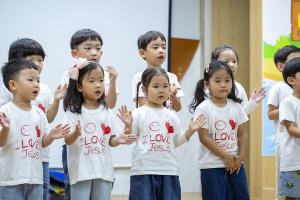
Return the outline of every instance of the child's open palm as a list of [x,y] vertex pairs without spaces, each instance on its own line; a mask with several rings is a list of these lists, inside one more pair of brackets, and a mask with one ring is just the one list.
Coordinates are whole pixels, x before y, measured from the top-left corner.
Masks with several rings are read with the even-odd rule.
[[177,91],[181,89],[178,85],[177,87],[174,83],[172,84],[170,84],[170,97],[171,99],[176,97],[177,93]]
[[109,78],[110,82],[114,82],[116,79],[118,74],[117,70],[113,67],[114,66],[108,65],[106,70],[109,75]]
[[119,111],[119,112],[118,116],[125,125],[126,126],[130,127],[131,125],[133,120],[131,110],[130,112],[127,108],[127,106],[120,106],[122,107],[118,109]]
[[200,114],[197,118],[191,118],[189,125],[189,129],[194,132],[199,130],[206,122],[206,118],[204,114]]
[[63,124],[59,124],[53,128],[50,132],[50,135],[52,139],[58,139],[63,138],[68,134],[70,133],[70,126],[67,124],[63,126],[61,125]]
[[63,84],[63,85],[60,84],[56,89],[54,93],[54,99],[59,101],[60,100],[64,98],[67,88],[68,87],[67,84]]
[[252,99],[257,103],[261,102],[264,97],[266,96],[266,92],[265,88],[261,87],[259,90],[255,89],[252,94],[251,96],[251,100]]
[[6,115],[6,114],[1,112],[0,115],[0,124],[3,128],[7,128],[7,130],[10,126],[10,121]]
[[131,134],[129,135],[122,134],[120,135],[116,138],[118,142],[118,144],[131,144],[136,141],[136,135]]

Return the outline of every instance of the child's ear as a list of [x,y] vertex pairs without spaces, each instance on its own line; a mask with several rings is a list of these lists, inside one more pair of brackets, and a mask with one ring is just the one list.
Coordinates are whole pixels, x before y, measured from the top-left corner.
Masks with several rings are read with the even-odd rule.
[[143,49],[139,49],[139,54],[144,60],[145,58],[145,50]]
[[72,57],[77,58],[78,58],[78,53],[76,49],[72,49],[71,52]]
[[294,86],[295,82],[295,78],[293,77],[287,77],[287,81],[290,85]]
[[206,81],[204,81],[204,86],[207,88],[209,88],[209,83]]
[[77,84],[77,90],[78,92],[82,92],[82,86],[79,84]]
[[9,80],[8,82],[9,90],[12,92],[17,90],[16,82],[13,80]]
[[284,67],[284,63],[280,63],[280,62],[276,64],[276,66],[278,69],[278,70],[282,72]]
[[147,95],[147,91],[146,86],[145,88],[142,84],[141,88],[144,94]]

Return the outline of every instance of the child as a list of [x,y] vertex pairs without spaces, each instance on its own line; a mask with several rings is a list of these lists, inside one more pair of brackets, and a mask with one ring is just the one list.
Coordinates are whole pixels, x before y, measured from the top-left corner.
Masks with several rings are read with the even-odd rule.
[[[177,200],[181,199],[181,192],[178,174],[179,167],[175,148],[180,145],[188,141],[192,134],[200,128],[205,120],[203,116],[191,120],[187,130],[181,134],[179,120],[175,113],[163,106],[164,102],[169,99],[170,84],[168,74],[161,68],[156,67],[154,68],[147,68],[143,73],[141,79],[142,89],[147,99],[146,104],[133,111],[133,122],[122,120],[125,124],[126,129],[131,130],[132,134],[137,135],[137,141],[133,149],[129,200],[153,200],[157,199],[172,200]],[[120,114],[120,118],[129,114],[126,107],[122,107]]]
[[118,132],[113,116],[105,104],[104,83],[104,72],[98,63],[92,61],[88,61],[73,68],[70,72],[70,79],[69,84],[64,102],[64,108],[68,122],[71,126],[72,132],[64,138],[67,145],[67,151],[69,178],[71,186],[71,200],[97,200],[95,199],[109,200],[114,179],[113,174],[113,164],[109,146],[115,147],[121,144],[129,144],[135,141],[135,136],[122,134],[118,136],[114,135]]
[[[203,200],[211,200],[232,199],[245,200],[249,199],[246,176],[243,164],[242,164],[245,157],[247,140],[246,125],[248,118],[244,110],[240,105],[241,101],[236,95],[236,88],[233,73],[229,65],[222,61],[212,61],[204,72],[204,78],[198,82],[195,91],[195,96],[190,106],[190,110],[195,112],[194,116],[204,115],[207,120],[204,126],[198,131],[200,142],[201,142],[198,163],[201,170],[201,174],[202,196]],[[205,92],[205,88],[209,88],[210,96]]]
[[[258,105],[262,100],[265,96],[265,89],[261,88],[258,90],[255,89],[250,98],[248,102],[248,99],[247,94],[245,90],[241,84],[235,80],[235,85],[237,90],[236,93],[237,97],[242,100],[241,104],[248,116],[249,115],[255,111]],[[236,50],[232,47],[228,45],[220,45],[215,48],[212,52],[211,59],[211,61],[215,61],[218,60],[223,61],[228,64],[231,68],[234,76],[237,72],[239,58],[238,60],[238,56]]]
[[[32,39],[26,38],[22,38],[13,42],[10,46],[8,56],[8,60],[11,60],[19,58],[24,58],[27,60],[31,61],[37,65],[40,74],[42,73],[43,65],[45,57],[45,53],[41,45],[36,41]],[[39,93],[36,99],[32,103],[40,108],[44,112],[45,112],[49,123],[53,121],[58,111],[60,101],[63,97],[65,93],[66,89],[66,85],[63,86],[59,85],[56,90],[54,94],[54,98],[52,100],[52,95],[50,90],[48,86],[44,83],[40,83],[40,88]],[[43,176],[44,183],[43,185],[44,191],[43,200],[50,200],[49,189],[50,184],[49,165],[49,148],[42,148],[43,170]],[[13,99],[12,95],[3,84],[0,92],[1,106]]]
[[0,133],[0,192],[0,200],[18,199],[39,200],[43,199],[43,171],[41,149],[51,144],[54,139],[62,138],[69,133],[69,129],[68,125],[58,125],[48,133],[48,121],[43,111],[36,106],[32,105],[31,101],[37,98],[40,89],[39,84],[39,69],[34,63],[24,60],[15,59],[10,61],[2,68],[3,81],[7,89],[13,94],[13,100],[2,106],[0,110],[1,114],[0,119],[1,128]]
[[300,58],[299,57],[291,59],[284,67],[283,70],[283,77],[285,82],[293,89],[293,94],[285,98],[280,104],[279,110],[280,130],[279,140],[280,158],[280,178],[279,189],[280,195],[286,196],[286,200],[300,200],[300,160],[299,156],[300,152],[300,127],[299,129],[300,123]]
[[[89,29],[82,29],[77,31],[72,35],[70,43],[72,57],[76,58],[79,63],[83,60],[95,61],[95,62],[99,63],[103,52],[102,51],[103,41],[100,35],[96,31]],[[105,101],[108,108],[114,108],[117,99],[117,95],[119,92],[116,87],[117,72],[114,67],[108,66],[106,71],[104,72],[105,94]],[[63,167],[65,176],[65,199],[70,200],[70,188],[68,176],[67,162],[67,158],[66,145],[63,145],[62,154]],[[61,84],[65,84],[69,83],[69,69],[62,76]]]
[[[161,68],[166,58],[166,40],[164,36],[161,32],[155,31],[149,31],[141,35],[138,39],[138,47],[140,56],[147,62],[148,68]],[[171,90],[170,94],[169,99],[166,104],[167,108],[173,109],[178,113],[181,109],[181,103],[180,98],[184,95],[179,83],[175,74],[167,72],[170,82],[171,86]],[[142,106],[142,105],[146,104],[146,100],[145,95],[140,87],[137,93],[137,85],[141,80],[142,71],[138,73],[136,75],[135,73],[132,83],[133,99],[136,103],[136,107]],[[137,98],[136,94],[139,94]]]
[[[280,153],[278,149],[279,135],[281,132],[279,128],[279,106],[283,99],[288,96],[292,95],[293,92],[291,88],[285,82],[281,81],[280,81],[271,87],[269,91],[267,103],[268,107],[268,118],[273,121],[273,123],[275,131],[275,141],[277,148],[277,181],[275,182],[279,183],[280,182],[279,177],[280,169],[279,171],[280,161]],[[282,72],[286,63],[291,59],[295,57],[300,56],[300,50],[297,46],[287,45],[277,51],[274,56],[274,62],[277,68],[280,72]],[[278,193],[279,189],[279,184],[277,184],[277,188],[276,192]]]

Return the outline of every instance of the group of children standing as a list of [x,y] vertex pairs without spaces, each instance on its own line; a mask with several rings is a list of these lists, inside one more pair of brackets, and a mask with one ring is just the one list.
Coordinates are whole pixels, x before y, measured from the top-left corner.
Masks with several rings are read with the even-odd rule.
[[[156,199],[171,200],[182,199],[178,172],[179,168],[175,149],[188,141],[196,131],[200,137],[198,166],[201,171],[202,197],[205,200],[235,199],[244,200],[250,199],[243,162],[246,154],[247,134],[245,125],[248,120],[247,116],[254,111],[265,96],[265,90],[261,88],[253,92],[249,100],[242,85],[233,79],[239,65],[237,52],[230,46],[224,45],[215,48],[212,53],[211,63],[204,69],[204,77],[196,85],[194,97],[189,107],[194,114],[185,131],[183,131],[176,113],[182,109],[180,98],[183,93],[176,76],[161,68],[166,58],[166,40],[163,34],[157,31],[146,32],[138,38],[139,55],[147,62],[146,70],[135,75],[132,81],[133,98],[137,108],[131,112],[125,105],[118,109],[118,116],[124,124],[123,130],[119,129],[114,114],[109,110],[115,107],[119,91],[116,86],[117,72],[111,65],[105,71],[100,64],[103,41],[98,33],[89,29],[83,29],[74,33],[70,43],[72,56],[79,61],[64,73],[60,84],[55,91],[53,97],[48,87],[40,82],[39,76],[42,71],[45,54],[39,43],[34,40],[25,38],[14,41],[9,50],[9,61],[2,67],[3,83],[0,93],[1,106],[0,111],[0,200],[13,199],[47,200],[49,187],[49,152],[47,148],[55,139],[64,138],[65,143],[62,154],[65,177],[65,185],[66,199],[79,200],[97,199],[106,200],[110,199],[114,180],[112,158],[109,147],[134,143],[132,159],[129,200],[152,200]],[[300,81],[297,73],[292,66],[292,70],[282,70],[286,81],[292,88],[298,88]],[[296,127],[297,121],[292,121],[291,111],[285,115],[280,113],[288,132],[292,130],[293,134],[292,138],[300,132]],[[48,124],[54,120],[62,99],[65,113],[63,122],[50,130]],[[292,102],[296,109],[297,103]],[[288,109],[294,109],[287,104]],[[299,100],[292,97],[293,101]]]

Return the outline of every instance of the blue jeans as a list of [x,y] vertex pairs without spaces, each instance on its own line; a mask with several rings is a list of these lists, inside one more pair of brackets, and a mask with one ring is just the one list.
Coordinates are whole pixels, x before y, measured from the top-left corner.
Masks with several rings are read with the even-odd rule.
[[62,161],[65,178],[64,180],[65,190],[65,195],[64,199],[67,200],[71,200],[70,186],[69,179],[68,169],[67,162],[67,147],[65,143],[62,147],[63,147],[62,152]]
[[49,200],[50,198],[49,190],[50,182],[49,167],[49,162],[43,162],[43,200]]
[[0,200],[41,200],[43,197],[43,185],[33,184],[19,184],[21,185],[7,186],[0,186]]
[[180,200],[181,198],[181,189],[180,185],[179,178],[178,176],[158,175],[138,175],[134,176],[131,176],[130,181],[130,189],[129,200]]
[[202,192],[202,196],[203,200],[250,200],[248,189],[246,176],[243,164],[238,174],[235,171],[233,174],[229,175],[224,168],[201,169],[201,178]]

